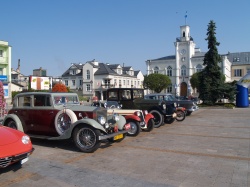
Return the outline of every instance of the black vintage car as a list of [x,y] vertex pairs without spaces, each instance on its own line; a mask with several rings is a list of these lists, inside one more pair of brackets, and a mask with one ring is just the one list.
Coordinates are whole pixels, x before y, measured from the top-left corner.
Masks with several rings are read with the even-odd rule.
[[163,100],[159,101],[155,100],[147,99],[144,98],[144,89],[134,88],[111,88],[107,90],[107,101],[118,101],[120,105],[121,103],[123,109],[135,109],[146,110],[153,115],[154,115],[155,126],[153,127],[159,127],[165,123],[169,123],[169,124],[174,122],[176,117],[176,103],[167,103]]
[[186,114],[187,116],[191,115],[191,113],[198,110],[199,108],[196,103],[196,102],[192,100],[184,99],[178,98],[180,99],[175,98],[172,94],[168,93],[153,93],[151,94],[145,95],[145,98],[148,99],[160,100],[164,100],[168,103],[176,102],[179,107],[183,107],[186,108],[187,114]]

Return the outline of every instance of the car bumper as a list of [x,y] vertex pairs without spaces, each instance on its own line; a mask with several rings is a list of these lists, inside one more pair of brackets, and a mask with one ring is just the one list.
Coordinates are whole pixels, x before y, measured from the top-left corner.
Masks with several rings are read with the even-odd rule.
[[23,161],[22,164],[28,160],[29,156],[33,153],[34,149],[35,148],[31,148],[33,149],[28,152],[23,153],[18,155],[8,156],[9,157],[0,158],[0,168],[4,168],[14,163],[19,161]]
[[192,112],[193,112],[199,109],[199,108],[200,107],[196,106],[191,107],[193,108],[187,109],[187,111]]
[[129,130],[124,130],[114,133],[110,134],[102,135],[98,137],[100,139],[98,140],[103,140],[107,139],[112,138],[118,135],[128,133]]

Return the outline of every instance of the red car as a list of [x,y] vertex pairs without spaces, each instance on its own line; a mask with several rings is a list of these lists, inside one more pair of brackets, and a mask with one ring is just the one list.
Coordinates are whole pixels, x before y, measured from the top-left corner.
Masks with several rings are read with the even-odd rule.
[[0,168],[4,168],[12,164],[17,163],[23,164],[24,163],[28,160],[34,149],[30,140],[29,136],[28,136],[22,132],[11,128],[0,125]]

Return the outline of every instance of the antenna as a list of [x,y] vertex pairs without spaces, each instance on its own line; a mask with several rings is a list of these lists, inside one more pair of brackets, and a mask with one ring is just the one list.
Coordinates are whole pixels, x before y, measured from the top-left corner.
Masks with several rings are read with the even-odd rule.
[[185,26],[186,24],[187,14],[187,10],[186,12],[185,17]]

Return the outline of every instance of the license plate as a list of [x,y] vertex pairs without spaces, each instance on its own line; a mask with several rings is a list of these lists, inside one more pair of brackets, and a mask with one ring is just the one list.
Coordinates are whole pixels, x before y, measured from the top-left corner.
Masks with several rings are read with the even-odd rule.
[[23,164],[29,160],[28,156],[27,158],[23,159],[21,162],[21,164]]
[[114,140],[117,140],[123,138],[123,134],[119,134],[119,135],[114,136]]

